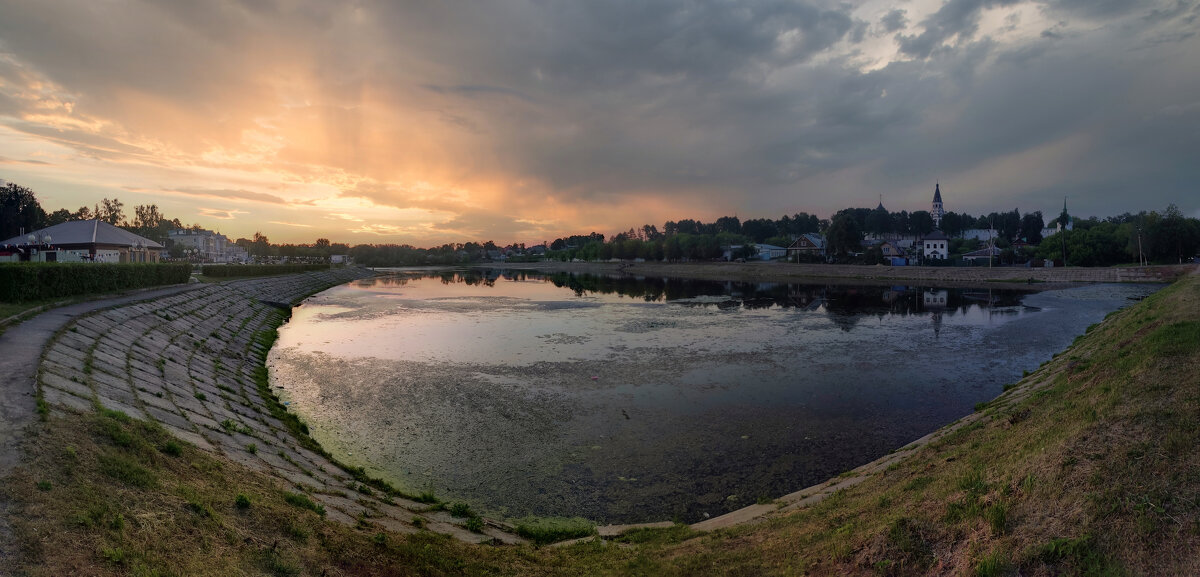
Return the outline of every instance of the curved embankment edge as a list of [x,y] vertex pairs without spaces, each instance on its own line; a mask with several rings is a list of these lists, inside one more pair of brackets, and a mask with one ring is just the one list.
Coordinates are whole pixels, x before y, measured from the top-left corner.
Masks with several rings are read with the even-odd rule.
[[326,518],[350,525],[365,521],[398,533],[414,533],[422,529],[453,536],[466,542],[523,542],[504,524],[475,519],[474,531],[468,529],[468,522],[416,498],[407,498],[359,469],[339,464],[308,437],[305,425],[281,406],[268,389],[264,363],[277,327],[285,321],[292,307],[305,297],[336,285],[375,274],[362,268],[345,268],[295,275],[246,279],[210,285],[173,295],[97,311],[72,320],[51,341],[44,352],[37,375],[39,412],[62,415],[104,409],[160,424],[168,432],[190,444],[276,478],[283,487],[304,494],[322,508]]
[[1084,283],[1169,283],[1197,269],[1196,264],[1113,267],[1026,268],[1022,267],[926,267],[914,266],[797,264],[770,262],[737,263],[709,262],[668,263],[658,262],[546,262],[536,263],[494,263],[475,267],[506,268],[552,272],[571,272],[601,274],[626,274],[635,276],[689,278],[721,281],[819,283],[915,284],[929,286],[954,286],[1029,287],[1032,280],[1036,288]]

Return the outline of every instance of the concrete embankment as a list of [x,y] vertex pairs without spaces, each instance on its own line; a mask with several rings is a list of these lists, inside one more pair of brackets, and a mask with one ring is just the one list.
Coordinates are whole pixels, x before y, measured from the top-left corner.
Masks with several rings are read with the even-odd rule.
[[274,477],[289,490],[303,490],[324,507],[330,519],[353,525],[361,517],[397,533],[416,533],[415,522],[426,529],[473,542],[491,541],[517,542],[521,539],[497,527],[487,525],[482,533],[471,533],[445,511],[430,511],[428,505],[396,497],[386,498],[377,492],[360,491],[355,479],[326,457],[303,447],[284,424],[272,415],[254,380],[255,369],[262,365],[268,350],[254,335],[277,326],[283,316],[279,307],[296,304],[304,297],[334,285],[374,274],[363,269],[350,268],[302,274],[231,281],[97,312],[71,321],[47,346],[38,371],[38,388],[51,413],[87,412],[99,406],[158,423],[180,439]]
[[604,274],[622,274],[753,282],[796,282],[859,281],[946,286],[973,285],[1025,284],[1031,282],[1057,284],[1127,282],[1171,282],[1197,268],[1195,264],[1132,267],[1081,267],[1049,268],[999,267],[907,267],[849,265],[795,264],[767,262],[734,263],[712,262],[667,263],[653,262],[595,263],[569,263],[544,262],[487,265],[523,269]]

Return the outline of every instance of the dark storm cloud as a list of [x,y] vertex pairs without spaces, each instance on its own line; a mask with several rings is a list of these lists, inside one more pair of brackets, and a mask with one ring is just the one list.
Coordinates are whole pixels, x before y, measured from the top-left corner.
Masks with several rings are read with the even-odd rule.
[[1022,0],[949,0],[934,14],[921,22],[922,33],[914,35],[897,34],[896,39],[903,53],[920,58],[927,58],[936,49],[952,39],[969,40],[975,36],[984,9],[1018,4]]
[[886,32],[893,33],[906,27],[908,20],[906,16],[906,10],[900,9],[893,9],[884,16],[880,21],[883,25]]

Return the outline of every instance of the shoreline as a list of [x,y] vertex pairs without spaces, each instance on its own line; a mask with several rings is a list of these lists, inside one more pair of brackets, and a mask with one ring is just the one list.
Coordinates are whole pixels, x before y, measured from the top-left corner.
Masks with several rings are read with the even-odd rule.
[[562,272],[607,275],[654,276],[724,281],[811,284],[873,284],[878,285],[911,284],[949,288],[992,288],[1042,291],[1095,283],[1169,283],[1197,269],[1200,265],[1159,265],[1143,267],[1070,268],[978,267],[904,267],[853,265],[798,264],[770,262],[734,263],[714,262],[665,263],[661,262],[566,262],[545,261],[536,263],[501,263],[471,264],[468,268],[498,268],[547,272]]
[[[653,276],[658,275],[709,279],[757,281],[765,282],[810,281],[848,283],[874,282],[880,284],[892,284],[890,279],[882,279],[864,273],[876,273],[875,268],[854,267],[861,270],[851,270],[849,275],[843,266],[820,271],[827,273],[841,273],[842,276],[822,276],[804,275],[809,266],[801,265],[747,264],[733,263],[704,263],[680,265],[649,263],[520,263],[506,268],[548,271],[581,272],[599,274],[623,274]],[[878,459],[865,463],[831,479],[801,489],[776,498],[769,504],[752,505],[689,525],[693,530],[708,531],[734,526],[761,522],[768,518],[816,504],[828,496],[865,480],[905,458],[929,442],[946,436],[978,419],[978,413],[970,414],[923,437],[907,444]],[[214,418],[209,422],[189,431],[183,431],[172,425],[167,428],[181,439],[193,442],[227,458],[246,464],[255,459],[252,455],[241,454],[240,450],[245,444],[245,440],[252,438],[263,439],[255,432],[237,432],[227,443],[221,434],[230,435],[229,431],[222,431],[223,421]],[[281,462],[258,463],[259,470],[267,464],[266,473],[280,478],[286,483],[297,483],[304,477],[313,477],[313,469],[326,473],[322,468],[313,466],[320,460],[298,447],[281,447],[294,458],[304,457],[306,467],[301,466],[291,459]],[[255,331],[248,335],[236,334],[251,329],[243,325],[234,331],[226,322],[219,340],[243,346],[244,359],[257,367],[266,367],[267,349],[258,349],[251,340]],[[150,409],[154,403],[144,398],[145,387],[136,385],[149,385],[153,379],[146,381],[148,371],[130,373],[130,388],[136,397],[144,397],[129,405],[120,402],[103,404],[132,410],[135,415],[141,407],[154,422],[170,424]],[[85,410],[71,384],[57,379],[58,390],[49,400],[55,413],[69,409]],[[228,387],[221,387],[217,374],[210,372],[198,379],[184,378],[193,381],[192,395],[203,402],[204,392],[209,396],[221,398],[223,392],[228,392]],[[335,495],[322,495],[321,501],[325,501],[332,513],[341,511],[342,515],[330,515],[346,523],[351,522],[356,507]],[[1081,282],[1047,281],[1029,285],[1016,283],[1003,283],[992,281],[982,286],[1001,288],[1022,288],[1028,290],[1046,290],[1077,285]],[[992,401],[1008,397],[1016,400],[1045,385],[1051,379],[1039,373],[1039,378],[1033,383],[1034,375],[1022,380],[1017,390],[1003,393]],[[451,519],[425,513],[426,517],[439,528],[465,540],[474,540]],[[598,527],[598,534],[603,537],[615,536],[632,529],[647,527],[661,527],[664,522]],[[85,374],[83,365],[67,367],[67,358],[63,355],[48,355],[43,358],[43,365],[47,360],[63,362],[62,369],[71,368],[72,377],[77,374],[84,380],[91,381]],[[330,287],[326,286],[312,291],[303,290],[298,294],[293,292],[287,300],[293,307],[309,296]],[[323,484],[345,484],[348,479],[335,473],[331,478],[316,479],[327,475],[319,475],[307,481],[319,480]],[[399,509],[405,511],[404,515],[410,515],[424,509],[418,503],[403,502]],[[384,517],[391,517],[390,521],[398,521],[393,528],[405,532],[411,529],[398,519],[398,512],[390,514],[384,513]],[[273,326],[277,326],[285,319],[281,318],[274,323],[267,319],[259,328],[268,330]],[[44,389],[48,383],[44,380],[46,367],[40,367],[39,389]],[[186,395],[176,395],[178,409],[183,409]],[[246,390],[246,400],[258,400],[258,404],[264,403]],[[169,391],[169,383],[163,383],[157,390]],[[384,502],[371,507],[377,511],[384,508]],[[955,271],[957,269],[938,269],[927,266],[927,270]],[[77,317],[73,323],[96,317]],[[238,411],[234,411],[243,419],[251,416]],[[181,413],[186,419],[195,420],[189,413]],[[320,490],[314,487],[314,496],[321,495]],[[338,455],[331,455],[333,462],[340,460]],[[507,529],[507,527],[492,525],[493,529]],[[937,286],[954,286],[943,284],[949,281],[939,282]],[[128,344],[131,350],[138,338]],[[1195,266],[1189,265],[1183,268],[1194,270]],[[97,332],[95,336],[99,337],[107,332]],[[500,268],[493,265],[486,265],[486,268]],[[152,316],[157,317],[163,313],[155,312]],[[813,265],[824,270],[825,265]],[[166,379],[168,370],[161,375]],[[1063,352],[1069,351],[1072,347],[1067,347]],[[231,403],[228,408],[236,409]],[[167,369],[172,366],[168,360]],[[203,346],[202,342],[193,346]],[[104,397],[100,401],[110,401]],[[98,388],[96,394],[104,389]],[[57,371],[51,369],[51,375]],[[951,275],[940,275],[944,278]]]

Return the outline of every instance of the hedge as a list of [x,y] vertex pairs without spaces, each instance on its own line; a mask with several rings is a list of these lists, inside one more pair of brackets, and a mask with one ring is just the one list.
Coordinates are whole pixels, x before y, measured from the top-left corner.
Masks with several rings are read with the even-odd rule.
[[191,264],[162,264],[140,263],[135,264],[95,263],[0,263],[0,301],[17,302],[87,294],[112,292],[130,289],[188,282],[191,271]]
[[202,275],[212,277],[238,277],[261,276],[298,273],[310,271],[329,270],[330,266],[326,264],[280,264],[276,265],[203,265],[202,270]]

